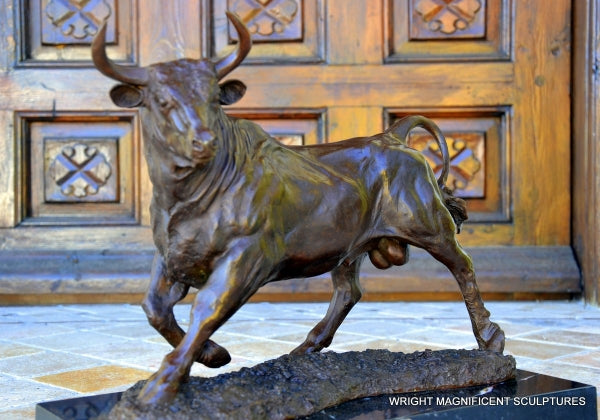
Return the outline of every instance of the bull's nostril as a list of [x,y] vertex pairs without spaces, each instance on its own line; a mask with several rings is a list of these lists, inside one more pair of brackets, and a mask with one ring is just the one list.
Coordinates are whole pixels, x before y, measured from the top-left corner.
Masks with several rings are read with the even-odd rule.
[[204,143],[204,144],[209,143],[213,141],[215,136],[213,132],[209,131],[202,131],[198,133],[196,133],[196,138],[195,136],[194,142],[198,141]]

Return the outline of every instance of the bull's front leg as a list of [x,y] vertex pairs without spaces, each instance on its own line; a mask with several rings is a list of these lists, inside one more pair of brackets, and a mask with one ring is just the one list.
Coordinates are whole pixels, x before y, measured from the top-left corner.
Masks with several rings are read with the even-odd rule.
[[[174,347],[178,346],[185,334],[184,330],[178,325],[173,312],[174,305],[185,297],[189,290],[189,286],[178,282],[169,281],[165,273],[165,267],[163,259],[157,251],[154,257],[152,266],[150,286],[145,296],[142,306],[151,325]],[[202,351],[195,360],[211,368],[218,368],[230,362],[231,358],[227,350],[210,340],[207,340]]]
[[[206,283],[198,293],[191,309],[190,324],[187,332],[177,347],[165,357],[159,369],[147,382],[138,397],[140,401],[146,404],[152,404],[168,402],[173,399],[180,385],[187,377],[194,361],[203,350],[205,344],[211,335],[257,290],[256,283],[247,278],[250,270],[245,270],[242,257],[243,251],[230,253],[219,261]],[[256,258],[252,258],[252,264],[256,263]]]

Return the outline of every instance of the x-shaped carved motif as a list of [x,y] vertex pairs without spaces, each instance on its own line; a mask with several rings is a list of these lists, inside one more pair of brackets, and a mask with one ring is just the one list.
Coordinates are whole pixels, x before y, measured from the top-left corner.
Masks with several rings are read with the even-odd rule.
[[[449,149],[450,155],[450,174],[454,177],[452,189],[463,189],[467,187],[469,183],[474,177],[481,167],[481,163],[477,158],[472,150],[468,147],[467,143],[459,139],[455,139],[450,137],[446,137],[447,141],[451,146]],[[443,159],[440,150],[436,143],[430,142],[423,151],[423,153],[432,165],[432,168],[437,177],[441,173],[443,166]],[[468,165],[469,172],[462,165],[468,160],[475,164]]]
[[59,28],[64,35],[71,36],[77,39],[82,39],[94,35],[102,22],[110,15],[111,11],[110,7],[105,0],[50,0],[45,9],[46,14],[53,24]]
[[81,198],[91,194],[96,194],[101,186],[105,184],[111,173],[111,169],[104,155],[98,151],[95,147],[90,147],[80,144],[75,144],[77,145],[65,147],[59,155],[57,155],[50,168],[51,175],[60,187],[63,194],[68,195],[74,195]]

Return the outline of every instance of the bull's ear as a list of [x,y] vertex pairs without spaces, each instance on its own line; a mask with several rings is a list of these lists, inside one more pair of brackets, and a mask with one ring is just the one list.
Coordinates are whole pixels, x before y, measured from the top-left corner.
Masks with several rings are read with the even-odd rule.
[[246,89],[246,85],[242,82],[238,80],[228,80],[220,85],[220,103],[223,105],[229,105],[234,103],[241,99],[245,93]]
[[140,106],[143,100],[143,92],[139,88],[129,85],[117,85],[111,89],[110,94],[111,99],[116,105],[121,107],[130,108]]

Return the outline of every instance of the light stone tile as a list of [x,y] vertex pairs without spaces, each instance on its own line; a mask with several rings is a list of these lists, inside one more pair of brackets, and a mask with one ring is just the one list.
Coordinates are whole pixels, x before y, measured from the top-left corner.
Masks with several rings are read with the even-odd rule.
[[60,372],[72,369],[85,368],[106,364],[103,361],[96,359],[63,352],[43,351],[45,352],[13,357],[0,360],[0,373],[26,378],[40,375]]
[[232,345],[237,345],[241,343],[245,343],[253,340],[255,338],[250,336],[245,336],[237,334],[232,334],[219,330],[213,334],[210,338],[211,340],[224,347],[227,348]]
[[93,321],[99,319],[90,315],[84,314],[76,314],[66,311],[40,311],[40,312],[24,315],[18,319],[19,322],[36,323],[42,324],[50,326],[53,325],[70,323],[75,320],[84,321]]
[[560,345],[548,343],[541,343],[532,341],[528,341],[520,339],[506,339],[505,352],[517,356],[523,356],[535,359],[545,360],[581,352],[583,348],[579,347]]
[[399,320],[393,320],[374,319],[372,320],[346,320],[340,327],[338,331],[348,333],[357,334],[365,336],[385,338],[401,335],[414,331],[418,331],[430,327],[440,327],[445,323],[439,320],[409,320],[405,319]]
[[347,344],[333,346],[331,347],[337,351],[362,351],[368,349],[386,349],[393,352],[400,352],[409,354],[417,351],[432,350],[441,350],[445,347],[428,344],[397,340],[390,339],[386,340],[377,339],[379,340],[373,340],[363,341]]
[[320,304],[282,304],[278,309],[277,320],[294,321],[311,320],[315,322],[321,319],[327,313],[328,303],[324,303]]
[[334,340],[330,346],[322,351],[331,351],[339,353],[350,351],[362,351],[371,348],[375,348],[370,344],[377,340],[369,339],[364,337],[358,340],[346,341],[338,341]]
[[221,374],[238,371],[244,367],[251,367],[259,363],[258,361],[239,357],[233,356],[230,363],[220,368],[209,368],[203,365],[198,363],[194,363],[190,372],[190,376],[205,377],[212,377],[217,376]]
[[[517,324],[493,318],[493,321],[498,323],[504,332],[507,337],[514,338],[522,335],[540,331],[544,330],[545,328],[530,324]],[[466,321],[458,325],[449,325],[445,328],[452,330],[460,331],[466,333],[472,333],[472,326],[470,321]]]
[[9,340],[17,340],[36,337],[41,337],[63,333],[73,330],[62,324],[56,324],[50,325],[39,323],[12,323],[4,324],[0,323],[0,330],[2,333],[2,339]]
[[[213,334],[210,339],[220,345],[226,348],[230,345],[235,344],[246,342],[253,340],[256,337],[242,335],[238,334],[229,334],[219,330]],[[171,346],[166,340],[166,339],[161,336],[157,332],[154,337],[150,338],[144,339],[144,341],[152,343],[165,344],[163,345]]]
[[0,409],[0,418],[3,420],[14,420],[35,419],[35,406],[33,403],[23,407],[4,410]]
[[0,318],[7,316],[12,316],[29,317],[43,315],[48,316],[52,316],[64,313],[66,307],[62,305],[41,305],[39,306],[15,306],[3,307],[0,311]]
[[525,334],[519,337],[523,339],[573,345],[594,348],[600,347],[600,334],[596,334],[584,332],[573,331],[561,329],[548,329],[542,331],[529,334]]
[[596,334],[600,334],[600,319],[578,319],[574,325],[569,326],[569,329],[572,331],[584,332]]
[[228,346],[228,350],[232,356],[236,356],[246,359],[257,360],[255,361],[270,359],[278,357],[284,354],[287,354],[297,346],[290,343],[274,340],[262,340],[258,339],[252,341]]
[[89,392],[94,392],[119,386],[132,385],[139,380],[146,379],[149,375],[147,371],[126,367],[110,365],[106,365],[87,369],[74,370],[57,374],[34,377],[35,381],[84,393]]
[[[139,305],[70,305],[47,307],[0,307],[0,369],[10,369],[11,380],[17,380],[60,392],[70,392],[25,379],[32,376],[41,376],[109,364],[137,369],[147,375],[154,371],[171,348],[147,323],[145,315]],[[517,350],[518,368],[576,380],[598,386],[600,379],[595,338],[600,331],[600,310],[584,306],[578,302],[485,302],[494,320],[504,328],[508,336],[507,351]],[[360,350],[368,348],[383,348],[406,352],[447,348],[476,348],[464,302],[361,302],[354,308],[336,336],[330,348],[336,351]],[[287,353],[304,340],[307,333],[326,313],[328,302],[311,304],[297,303],[253,303],[244,305],[225,326],[214,334],[214,340],[232,352],[233,361],[221,369],[211,369],[195,363],[191,374],[210,376],[252,365]],[[189,320],[190,304],[176,305],[176,316],[185,322]],[[68,397],[61,395],[56,398],[49,391],[37,397],[37,401]],[[0,418],[11,410],[3,399],[0,403]],[[1,361],[2,343],[9,343],[7,359]],[[560,342],[546,343],[546,334],[561,338]],[[36,353],[11,356],[21,348]],[[16,410],[27,409],[29,402],[20,401]],[[103,388],[100,393],[126,386],[121,385],[111,388]],[[49,348],[69,348],[63,351],[44,351]],[[8,360],[19,362],[1,365]],[[0,389],[5,385],[0,376]],[[12,341],[19,341],[11,348]]]
[[74,350],[111,340],[114,341],[115,339],[106,334],[104,334],[94,331],[79,331],[40,337],[36,337],[31,339],[21,339],[20,342],[27,345],[38,346],[44,348],[55,350]]
[[128,358],[127,357],[119,358],[106,358],[113,362],[118,363],[118,364],[147,371],[147,376],[159,369],[164,358],[171,350],[166,350],[162,352],[158,351],[145,352],[141,352]]
[[101,304],[79,305],[69,305],[65,306],[65,310],[75,314],[80,313],[92,318],[97,319],[117,321],[128,321],[126,320],[136,321],[145,320],[146,318],[140,303],[139,305],[131,304]]
[[[243,321],[278,320],[277,315],[279,311],[274,311],[274,304],[266,303],[247,303],[240,308],[226,323],[233,323]],[[191,304],[179,304],[175,306],[173,311],[178,322],[189,323],[191,312]]]
[[[338,331],[334,336],[332,344],[348,342],[355,342],[361,340],[365,340],[365,336],[357,334],[349,333],[342,331]],[[300,345],[307,338],[307,334],[299,332],[275,337],[278,340],[287,342],[292,343],[296,346]]]
[[422,329],[406,332],[408,333],[397,334],[392,337],[403,341],[420,342],[443,347],[446,348],[453,348],[457,349],[464,348],[468,349],[477,347],[476,341],[472,333],[448,330],[437,328],[420,328]]
[[0,374],[0,389],[2,391],[0,418],[5,419],[9,414],[13,417],[17,413],[25,411],[28,412],[37,402],[49,401],[68,398],[72,398],[79,395],[75,392],[40,383],[25,379],[15,378]]
[[16,356],[20,356],[42,352],[43,350],[38,348],[32,347],[10,342],[4,341],[0,341],[0,359],[3,359]]
[[493,320],[501,323],[506,321],[516,325],[527,325],[537,329],[552,330],[565,329],[572,330],[581,325],[579,321],[571,318],[559,319],[550,317],[546,318],[509,318],[504,319],[492,317]]
[[396,317],[420,319],[425,318],[438,318],[442,319],[453,318],[459,319],[468,318],[468,314],[464,304],[461,302],[399,302],[390,305],[382,311],[384,315],[388,314]]
[[166,345],[170,345],[166,339],[159,334],[157,332],[157,335],[151,338],[147,338],[143,339],[143,341],[151,343],[161,344]]
[[93,319],[88,321],[76,320],[66,323],[60,325],[67,328],[71,331],[78,331],[76,332],[85,331],[91,331],[103,329],[115,324],[115,321],[111,321],[100,319]]
[[162,357],[172,350],[171,346],[167,344],[150,343],[139,339],[133,340],[128,340],[121,337],[106,336],[105,340],[98,342],[91,342],[87,345],[83,345],[70,351],[75,353],[108,361],[117,362],[125,361],[143,357]]
[[94,329],[93,331],[114,336],[119,336],[129,338],[152,338],[156,336],[160,336],[159,332],[149,325],[147,321],[141,321],[139,322],[126,322],[112,323],[108,325],[104,325],[103,327]]
[[227,323],[220,328],[219,331],[231,334],[235,334],[247,336],[268,338],[290,333],[293,332],[299,328],[298,324],[280,322],[260,321],[243,321],[235,323]]
[[546,302],[490,302],[485,305],[495,317],[500,317],[520,319],[527,318],[536,318],[545,319],[554,318],[558,319],[573,318],[579,317],[583,314],[593,315],[600,315],[600,308],[585,307],[581,302],[562,302],[548,301]]
[[599,369],[599,375],[600,373],[600,351],[597,350],[593,351],[587,351],[568,356],[562,357],[556,360],[557,362],[564,363],[575,364],[573,365],[584,366]]

